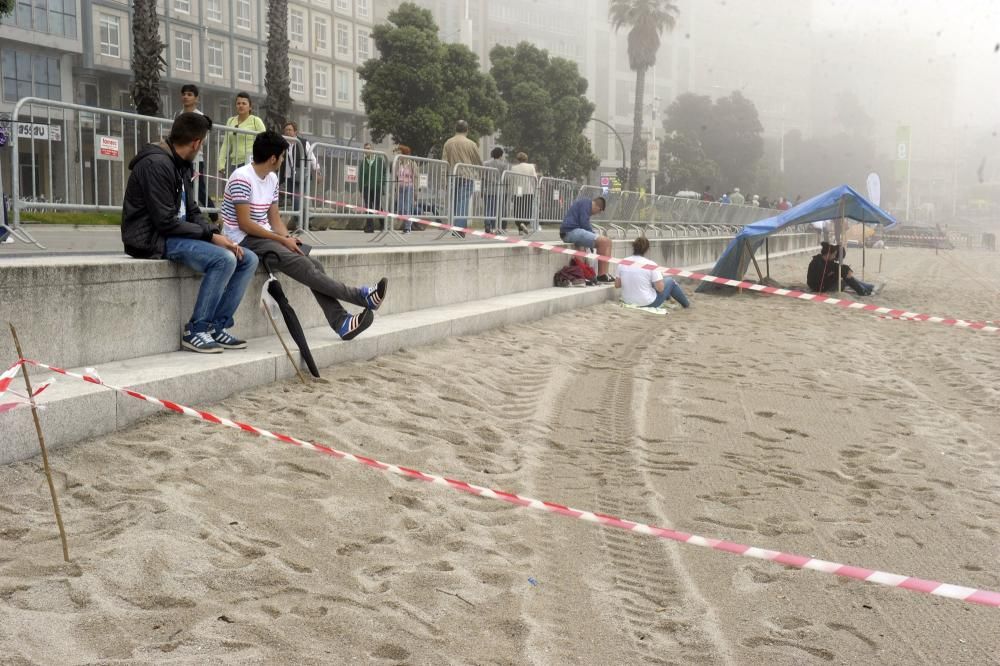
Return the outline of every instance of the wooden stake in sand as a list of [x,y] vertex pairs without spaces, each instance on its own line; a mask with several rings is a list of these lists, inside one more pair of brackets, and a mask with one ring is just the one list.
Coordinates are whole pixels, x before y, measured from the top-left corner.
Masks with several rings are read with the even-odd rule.
[[300,380],[303,384],[307,384],[308,382],[292,356],[279,330],[267,304],[265,300],[261,300],[262,309],[263,309],[269,320],[275,333],[279,340],[293,368],[296,372]]
[[[49,488],[62,546],[64,561],[69,562],[68,544],[50,468],[44,439],[30,381],[27,364],[23,364],[21,370],[25,381],[28,398],[30,402],[33,419],[42,455],[44,469]],[[11,333],[19,360],[24,358],[15,327],[9,323]]]

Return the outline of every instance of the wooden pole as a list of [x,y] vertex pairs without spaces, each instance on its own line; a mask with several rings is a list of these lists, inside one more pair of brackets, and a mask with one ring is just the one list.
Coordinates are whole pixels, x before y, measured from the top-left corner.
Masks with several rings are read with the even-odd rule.
[[262,308],[270,322],[274,331],[280,342],[293,368],[296,372],[300,380],[303,384],[307,384],[308,382],[295,361],[278,328],[274,319],[271,314],[266,302],[262,298],[261,302]]
[[843,283],[842,264],[843,258],[841,253],[843,252],[843,239],[844,213],[845,203],[842,197],[840,208],[840,217],[837,221],[836,228],[836,244],[839,248],[838,252],[837,261],[838,266],[837,271],[838,275],[837,280],[837,294],[842,293],[843,289]]
[[[33,419],[42,455],[44,469],[51,497],[62,546],[64,561],[70,562],[67,539],[58,503],[57,495],[52,478],[44,439],[30,381],[27,364],[22,364],[21,368],[30,402]],[[24,359],[21,346],[14,325],[9,323],[11,333],[19,359]]]
[[769,279],[770,277],[769,254],[769,237],[765,237],[765,248],[766,270],[766,274]]
[[759,265],[755,257],[755,255],[750,246],[749,240],[745,240],[745,248],[748,253],[757,273],[760,283],[764,283],[764,278],[759,267]]

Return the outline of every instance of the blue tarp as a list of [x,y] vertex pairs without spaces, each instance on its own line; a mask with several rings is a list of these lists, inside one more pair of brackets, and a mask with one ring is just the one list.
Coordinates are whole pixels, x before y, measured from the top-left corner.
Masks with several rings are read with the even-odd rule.
[[[850,186],[843,185],[816,196],[776,216],[755,222],[744,227],[728,246],[710,273],[715,276],[738,280],[743,278],[749,265],[751,257],[764,242],[766,237],[790,226],[837,219],[844,217],[864,224],[883,225],[885,229],[890,229],[898,223],[892,216],[863,197]],[[702,292],[714,289],[719,286],[704,282],[696,291]]]

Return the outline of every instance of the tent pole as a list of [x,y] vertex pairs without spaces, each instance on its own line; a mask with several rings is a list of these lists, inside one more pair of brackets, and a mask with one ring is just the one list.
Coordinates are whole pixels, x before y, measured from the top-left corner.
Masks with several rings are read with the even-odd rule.
[[837,293],[840,294],[843,290],[842,253],[844,249],[842,243],[843,234],[844,216],[845,203],[842,196],[840,204],[840,215],[836,225],[836,244],[839,248],[837,260],[838,267],[837,288]]
[[866,258],[866,249],[865,228],[863,222],[861,225],[861,236],[862,256],[863,260],[862,265],[862,280],[866,279],[865,278]]
[[769,255],[769,236],[765,240],[765,247],[766,269],[767,277],[770,278]]

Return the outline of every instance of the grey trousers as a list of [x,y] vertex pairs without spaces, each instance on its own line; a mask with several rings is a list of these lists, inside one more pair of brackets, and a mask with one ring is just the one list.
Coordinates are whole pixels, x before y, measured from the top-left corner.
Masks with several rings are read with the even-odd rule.
[[276,241],[248,236],[239,244],[255,253],[259,257],[261,266],[268,265],[272,271],[279,271],[310,288],[331,327],[335,328],[341,324],[347,312],[339,301],[344,301],[362,307],[368,307],[360,289],[355,287],[349,287],[325,274],[323,267],[319,261],[308,256],[312,248],[304,244],[300,247],[306,255],[297,255]]

